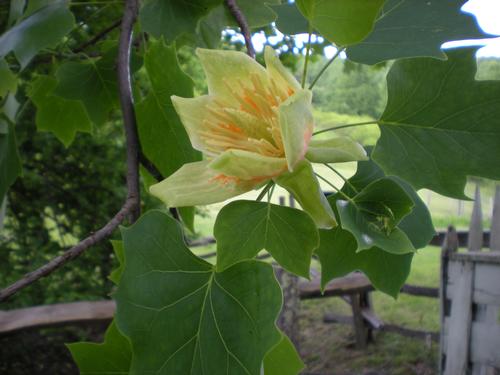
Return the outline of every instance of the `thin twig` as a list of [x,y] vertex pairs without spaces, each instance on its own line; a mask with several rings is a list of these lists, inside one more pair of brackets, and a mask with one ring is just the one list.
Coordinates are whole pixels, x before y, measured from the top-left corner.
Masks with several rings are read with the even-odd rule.
[[345,50],[345,47],[338,47],[338,48],[335,54],[320,71],[312,82],[309,87],[309,90],[311,90],[317,82],[321,76],[333,62],[340,54],[341,52]]
[[79,46],[74,49],[73,50],[74,53],[78,53],[84,51],[86,48],[95,44],[102,39],[108,34],[120,26],[122,21],[118,20],[97,34],[89,40],[83,43]]
[[307,78],[307,73],[309,58],[311,46],[312,29],[310,23],[309,25],[309,29],[307,46],[306,51],[304,66],[302,78],[301,83],[301,87],[305,89],[305,85]]
[[332,127],[325,129],[323,129],[313,133],[313,136],[323,133],[327,132],[341,129],[345,128],[354,127],[360,126],[373,124],[377,124],[378,121],[374,120],[370,121],[368,121],[356,123],[346,124],[341,125]]
[[19,291],[53,272],[80,255],[86,250],[92,246],[109,237],[129,214],[133,222],[138,217],[140,210],[139,181],[138,164],[139,147],[134,110],[132,101],[129,70],[129,59],[132,30],[138,9],[136,0],[127,0],[127,4],[122,21],[122,29],[120,37],[118,64],[119,86],[127,145],[127,183],[128,193],[124,204],[115,216],[104,226],[62,254],[36,270],[27,274],[17,281],[0,291],[0,302],[5,300]]
[[241,11],[236,2],[236,0],[225,0],[225,3],[229,11],[233,16],[235,20],[239,26],[244,37],[247,50],[247,53],[250,57],[255,58],[255,50],[251,38],[251,33],[248,24],[244,15]]

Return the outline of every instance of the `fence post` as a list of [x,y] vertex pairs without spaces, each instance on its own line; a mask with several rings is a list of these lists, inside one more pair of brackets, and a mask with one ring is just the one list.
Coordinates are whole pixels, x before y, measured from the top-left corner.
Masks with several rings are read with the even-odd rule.
[[500,185],[496,185],[495,193],[493,205],[493,209],[491,221],[490,240],[490,250],[500,251]]
[[483,234],[482,215],[481,196],[480,191],[479,184],[476,184],[474,202],[470,223],[468,238],[468,251],[479,251],[482,249],[483,241]]
[[[446,317],[449,312],[449,301],[446,297],[448,293],[446,289],[448,277],[449,254],[458,251],[458,237],[455,229],[451,224],[447,229],[443,242],[441,250],[440,288],[440,326],[444,327]],[[444,351],[444,335],[440,334],[440,347],[439,374],[443,374],[445,366],[446,357]]]

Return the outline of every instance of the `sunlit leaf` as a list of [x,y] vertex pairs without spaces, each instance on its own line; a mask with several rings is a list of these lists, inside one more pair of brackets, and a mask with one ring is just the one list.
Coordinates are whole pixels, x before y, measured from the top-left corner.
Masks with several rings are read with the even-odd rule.
[[428,188],[447,196],[458,198],[466,198],[463,192],[467,176],[473,176],[500,179],[500,155],[496,150],[500,150],[500,81],[475,81],[476,63],[473,49],[462,49],[447,53],[450,60],[442,61],[430,58],[422,58],[397,61],[388,73],[388,102],[386,108],[379,121],[381,136],[373,152],[373,158],[387,174],[399,176],[410,183],[415,189]]
[[30,92],[30,97],[37,108],[36,117],[36,124],[39,131],[47,131],[52,132],[67,148],[73,141],[77,131],[86,132],[90,132],[92,126],[88,115],[82,102],[75,100],[68,100],[58,96],[53,95],[54,88],[57,86],[57,81],[54,77],[46,76],[39,76],[32,84]]
[[309,269],[313,250],[317,247],[319,238],[315,223],[305,212],[293,208],[261,202],[240,200],[230,203],[222,209],[217,217],[214,228],[214,235],[217,241],[217,269],[221,271],[242,260],[250,259],[256,256],[260,250],[266,249],[281,266],[291,272],[309,279]]
[[10,92],[14,93],[17,87],[17,79],[15,74],[9,69],[8,65],[4,59],[0,59],[0,99],[3,98]]
[[274,324],[281,306],[281,292],[271,265],[253,260],[241,262],[220,273],[215,273],[213,266],[192,254],[184,243],[180,226],[176,221],[160,211],[149,211],[131,227],[122,231],[125,253],[125,267],[116,296],[118,328],[131,340],[134,355],[131,366],[131,373],[140,374],[150,373],[163,374],[218,374],[221,368],[231,374],[259,375],[262,361],[266,353],[280,341],[281,335]]
[[370,33],[373,28],[373,24],[385,0],[331,0],[327,1],[321,0],[296,0],[297,6],[305,18],[309,20],[311,27],[320,32],[325,38],[339,46],[345,46],[357,43],[363,39]]

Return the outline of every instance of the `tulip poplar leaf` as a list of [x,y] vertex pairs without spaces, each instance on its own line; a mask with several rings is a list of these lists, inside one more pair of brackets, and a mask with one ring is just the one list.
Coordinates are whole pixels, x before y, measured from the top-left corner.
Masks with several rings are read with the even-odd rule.
[[266,353],[280,341],[281,335],[275,324],[282,302],[281,292],[271,265],[254,260],[241,262],[217,274],[213,266],[192,254],[185,244],[180,225],[172,218],[160,211],[152,210],[144,215],[128,229],[121,229],[125,253],[125,265],[115,297],[117,304],[116,318],[118,327],[130,340],[134,354],[131,363],[130,374],[218,374],[222,368],[230,374],[259,375],[262,362]]
[[25,68],[35,55],[44,48],[54,47],[74,27],[74,18],[72,13],[68,8],[67,1],[57,1],[49,5],[43,7],[22,19],[10,29],[0,36],[0,58],[5,57],[9,52],[13,51],[22,68]]
[[410,213],[414,205],[413,201],[400,185],[388,178],[382,178],[371,183],[349,200],[345,200],[341,197],[335,202],[342,228],[352,233],[358,244],[357,251],[365,250],[376,246],[390,253],[401,254],[416,251],[408,236],[396,226],[404,217]]
[[[151,84],[149,93],[143,100],[136,105],[137,125],[142,148],[145,155],[158,169],[165,178],[187,163],[201,160],[201,153],[193,149],[186,132],[173,106],[170,96],[175,95],[186,97],[193,97],[193,81],[181,69],[177,60],[175,46],[168,47],[161,41],[149,40],[148,49],[144,57],[144,63],[149,80]],[[192,228],[194,208],[183,207],[180,213],[184,222]]]
[[467,0],[432,1],[410,0],[387,0],[378,18],[373,31],[368,37],[359,43],[347,49],[347,54],[350,60],[361,63],[374,64],[385,60],[427,56],[446,60],[446,56],[441,49],[442,44],[448,41],[488,38],[492,36],[482,32],[473,15],[462,12],[461,8]]
[[48,76],[39,76],[32,84],[30,92],[30,97],[37,108],[35,122],[39,131],[47,131],[51,132],[67,147],[72,143],[78,131],[85,132],[90,132],[92,128],[90,119],[82,102],[77,100],[69,100],[52,94],[57,85],[57,81],[54,77]]
[[0,58],[0,99],[4,98],[9,92],[14,93],[17,87],[17,79],[15,74],[10,70],[8,65],[5,60]]
[[156,37],[163,37],[168,44],[172,43],[181,35],[193,32],[197,27],[200,18],[208,14],[210,10],[223,2],[220,0],[200,0],[196,1],[182,0],[146,0],[140,10],[139,17],[142,30]]
[[[401,230],[405,232],[415,248],[418,249],[426,247],[435,234],[430,213],[426,205],[411,186],[410,184],[395,176],[387,177],[399,185],[413,201],[414,206],[410,213],[403,217],[398,226]],[[354,197],[356,193],[353,189],[360,191],[373,182],[382,178],[386,177],[382,169],[370,159],[358,162],[356,173],[349,179],[349,183],[344,185],[342,191],[350,197]],[[372,153],[372,146],[367,148],[368,153]]]
[[80,375],[125,375],[129,374],[130,365],[132,357],[132,349],[130,343],[126,337],[122,335],[116,326],[115,321],[112,321],[105,334],[104,342],[100,343],[82,342],[67,344],[72,356],[78,366]]
[[297,0],[296,3],[300,11],[309,22],[312,28],[316,30],[324,37],[338,46],[345,46],[357,43],[364,39],[371,31],[376,18],[385,0],[331,0],[327,1],[321,0]]
[[[102,57],[98,58],[90,58],[81,62],[72,61],[61,64],[56,72],[56,77],[59,83],[54,90],[54,95],[71,100],[79,100],[83,103],[88,114],[93,123],[97,125],[102,125],[108,118],[109,114],[113,108],[117,107],[119,102],[118,95],[116,66],[117,52],[117,44],[105,43],[102,46]],[[130,68],[132,73],[139,69],[143,61],[135,54],[131,54]]]
[[401,254],[393,254],[376,247],[360,252],[356,251],[358,245],[355,238],[350,232],[339,227],[329,230],[320,230],[320,245],[316,252],[319,257],[321,265],[321,287],[324,288],[330,280],[344,276],[354,271],[362,271],[377,289],[395,298],[397,297],[401,288],[409,275],[413,253]]
[[312,252],[318,245],[319,238],[315,223],[305,212],[293,208],[261,202],[239,200],[228,204],[218,214],[214,228],[214,235],[217,241],[217,270],[221,271],[242,260],[254,258],[262,249],[267,250],[280,265],[288,271],[308,279]]
[[295,3],[285,3],[280,5],[272,6],[272,8],[277,15],[276,26],[283,34],[293,35],[303,33],[309,33],[309,27],[307,19],[304,17],[297,7]]
[[468,48],[448,52],[448,61],[442,61],[430,58],[420,58],[397,61],[392,67],[387,77],[388,87],[388,102],[379,122],[381,135],[373,152],[373,158],[388,175],[396,175],[407,181],[416,189],[427,188],[444,195],[460,199],[466,199],[464,192],[467,176],[475,176],[500,180],[500,155],[494,151],[500,149],[500,81],[475,81],[476,70],[475,49]]
[[264,375],[298,375],[305,367],[296,349],[290,339],[286,335],[282,333],[281,341],[266,354],[263,364],[264,368]]

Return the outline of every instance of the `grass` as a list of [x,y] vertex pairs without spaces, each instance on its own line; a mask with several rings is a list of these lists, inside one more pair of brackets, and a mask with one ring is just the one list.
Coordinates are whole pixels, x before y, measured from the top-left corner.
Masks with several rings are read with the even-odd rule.
[[[364,374],[369,372],[387,374],[408,374],[429,375],[437,373],[438,344],[404,337],[396,334],[378,333],[373,344],[364,351],[355,350],[353,346],[354,339],[352,326],[323,323],[323,316],[326,312],[351,316],[351,309],[341,298],[333,298],[305,301],[301,302],[300,329],[302,335],[300,344],[301,354],[307,365],[307,371],[325,374]],[[373,292],[374,311],[384,322],[397,324],[410,328],[434,331],[439,331],[439,300],[435,299],[402,295],[396,300],[379,292]],[[439,286],[439,276],[440,249],[435,247],[429,247],[419,251],[414,260],[408,283],[427,286]]]

